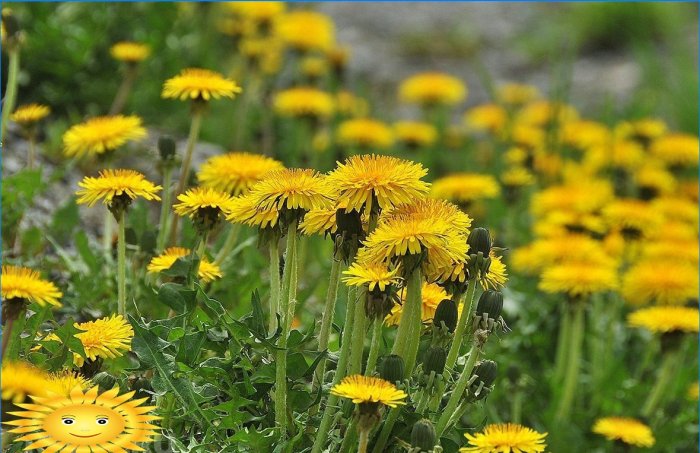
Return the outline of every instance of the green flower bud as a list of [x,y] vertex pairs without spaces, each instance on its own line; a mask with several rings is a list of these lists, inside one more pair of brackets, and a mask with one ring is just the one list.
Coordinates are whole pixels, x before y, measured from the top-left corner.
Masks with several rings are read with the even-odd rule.
[[440,327],[444,321],[444,323],[450,333],[454,332],[458,319],[458,309],[455,301],[449,299],[445,299],[441,301],[436,310],[433,320],[434,326]]
[[418,448],[422,451],[432,451],[436,445],[437,437],[435,429],[430,420],[426,419],[421,419],[414,424],[411,433],[411,446]]
[[481,294],[478,302],[475,315],[479,317],[489,318],[495,320],[499,318],[501,314],[503,306],[503,296],[501,292],[494,290],[488,290]]
[[486,397],[490,392],[497,376],[497,366],[496,362],[489,360],[485,360],[480,362],[476,365],[472,375],[473,382],[470,386],[469,396],[472,401],[477,401]]
[[157,147],[159,152],[160,158],[164,161],[172,160],[174,158],[176,151],[176,144],[173,138],[167,135],[159,136]]
[[489,230],[488,229],[479,227],[472,230],[469,235],[467,241],[470,247],[469,252],[471,254],[478,254],[480,251],[484,256],[488,256],[490,252],[492,246],[492,242]]
[[392,383],[398,382],[403,380],[405,367],[403,359],[397,355],[392,354],[384,357],[379,368],[380,376],[383,379]]
[[446,353],[444,349],[439,347],[434,346],[426,350],[424,354],[423,369],[423,374],[429,374],[434,371],[438,375],[443,373],[445,367],[446,359]]

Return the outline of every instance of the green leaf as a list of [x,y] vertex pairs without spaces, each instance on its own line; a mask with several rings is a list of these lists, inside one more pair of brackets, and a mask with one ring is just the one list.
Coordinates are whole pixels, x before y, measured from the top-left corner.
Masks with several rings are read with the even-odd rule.
[[50,231],[52,232],[53,236],[60,244],[65,245],[73,235],[73,232],[79,223],[79,212],[78,207],[75,201],[75,197],[71,197],[68,201],[55,212],[51,224]]
[[170,277],[186,277],[190,274],[190,270],[194,265],[194,260],[199,258],[193,258],[191,254],[186,256],[178,258],[169,269],[162,271],[161,274]]
[[252,322],[251,328],[260,335],[266,335],[266,328],[264,312],[258,291],[256,289],[251,296],[252,314],[251,318]]
[[288,354],[287,363],[287,374],[288,378],[292,380],[296,380],[302,377],[305,373],[305,370],[309,367],[303,354],[299,353],[292,353]]
[[172,309],[177,313],[189,313],[196,305],[196,291],[187,288],[181,284],[173,283],[166,283],[161,285],[158,291],[158,300]]
[[101,267],[99,261],[97,257],[93,252],[92,248],[89,243],[86,233],[82,230],[79,230],[75,235],[74,240],[75,246],[77,250],[83,261],[91,271],[97,271]]
[[73,319],[69,318],[61,327],[54,331],[54,332],[60,339],[63,344],[67,346],[70,351],[80,354],[84,359],[86,355],[82,342],[75,335],[85,331],[77,328]]
[[178,362],[184,363],[191,367],[198,365],[195,362],[207,337],[207,332],[199,331],[187,334],[179,340],[179,346],[177,354],[175,358]]
[[157,239],[157,235],[156,231],[152,230],[147,230],[142,234],[139,245],[142,252],[146,253],[151,254],[155,251]]

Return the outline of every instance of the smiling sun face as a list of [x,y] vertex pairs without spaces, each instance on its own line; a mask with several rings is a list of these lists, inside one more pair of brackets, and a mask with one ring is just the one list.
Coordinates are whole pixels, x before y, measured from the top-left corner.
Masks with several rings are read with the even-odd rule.
[[24,435],[14,440],[31,442],[24,450],[45,448],[44,453],[63,451],[83,450],[121,452],[132,450],[144,450],[136,443],[151,442],[156,434],[158,427],[148,423],[161,418],[147,413],[155,408],[151,406],[141,406],[145,399],[130,400],[134,392],[120,395],[117,387],[98,395],[98,387],[94,387],[84,393],[80,388],[75,388],[68,397],[56,395],[41,398],[32,396],[34,404],[17,404],[27,411],[9,412],[19,418],[5,423],[16,427],[9,431]]

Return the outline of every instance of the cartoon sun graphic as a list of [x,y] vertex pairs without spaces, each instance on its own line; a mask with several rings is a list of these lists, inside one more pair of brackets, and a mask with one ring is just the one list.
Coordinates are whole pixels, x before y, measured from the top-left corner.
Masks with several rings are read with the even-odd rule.
[[120,395],[118,386],[99,394],[96,386],[84,392],[79,387],[75,387],[68,397],[52,393],[47,397],[32,396],[33,404],[16,404],[25,411],[10,412],[10,414],[20,418],[4,423],[15,427],[10,432],[23,435],[14,440],[30,442],[23,450],[44,448],[43,453],[51,453],[61,451],[94,452],[113,452],[144,451],[137,443],[152,442],[159,427],[148,423],[161,418],[148,414],[155,406],[140,406],[147,398],[131,400],[135,392],[130,392]]

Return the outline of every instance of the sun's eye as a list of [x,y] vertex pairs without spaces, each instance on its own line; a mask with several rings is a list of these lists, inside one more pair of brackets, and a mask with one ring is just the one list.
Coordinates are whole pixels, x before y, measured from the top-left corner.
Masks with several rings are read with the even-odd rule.
[[104,417],[99,417],[101,418],[97,418],[96,423],[99,425],[104,425],[108,424],[108,418]]
[[63,418],[62,421],[63,424],[66,425],[70,425],[74,424],[75,420],[72,418]]

